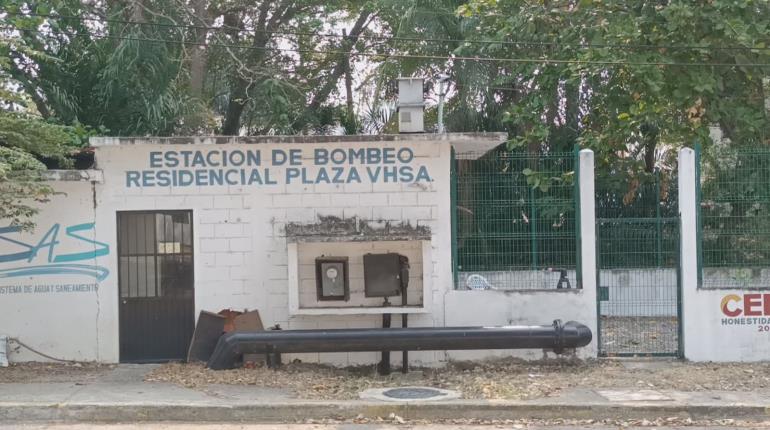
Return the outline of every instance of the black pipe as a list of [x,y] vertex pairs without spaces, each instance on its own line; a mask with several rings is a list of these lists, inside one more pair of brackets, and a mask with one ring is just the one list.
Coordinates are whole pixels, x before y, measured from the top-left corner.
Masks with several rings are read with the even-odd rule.
[[585,325],[571,321],[563,324],[557,319],[552,325],[544,326],[406,328],[366,329],[293,330],[227,333],[220,337],[215,349],[207,364],[209,368],[217,370],[233,368],[238,357],[245,353],[300,353],[323,352],[374,352],[396,350],[463,350],[486,349],[551,349],[560,354],[567,348],[575,348],[588,345],[592,338],[591,330]]
[[[408,355],[408,351],[403,349],[402,354],[402,369],[401,369],[403,374],[407,374],[409,370]],[[402,317],[402,328],[407,328],[408,326],[407,314],[403,312]]]
[[[399,276],[400,280],[402,301],[402,306],[405,307],[408,305],[407,291],[409,280],[409,271],[410,267],[408,257],[401,255],[399,256],[400,268],[400,272]],[[408,350],[402,350],[402,373],[407,374],[409,370],[408,354]],[[408,328],[408,314],[403,312],[401,317],[402,321],[402,328]]]
[[[390,354],[390,350],[382,350],[381,355],[381,360],[377,366],[378,374],[383,375],[388,375],[391,373]],[[391,314],[387,313],[382,315],[382,325],[383,329],[389,329],[391,326]],[[386,297],[385,302],[385,306],[388,306],[389,304]]]

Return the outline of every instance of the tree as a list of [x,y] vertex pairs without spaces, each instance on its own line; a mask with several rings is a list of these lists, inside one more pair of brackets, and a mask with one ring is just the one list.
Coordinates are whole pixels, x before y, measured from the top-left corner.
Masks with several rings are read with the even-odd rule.
[[[216,109],[224,115],[220,133],[230,135],[253,131],[291,133],[315,131],[337,120],[336,102],[330,107],[326,105],[345,73],[347,57],[359,44],[359,38],[367,29],[376,15],[377,6],[363,1],[328,2],[320,1],[296,2],[285,0],[264,1],[257,6],[244,8],[237,3],[223,3],[217,10],[216,14],[223,17],[226,27],[215,39],[239,47],[226,50],[218,55],[222,74],[228,77],[224,82],[222,105]],[[347,23],[353,25],[345,35],[335,29]],[[327,37],[326,33],[336,33],[337,37]],[[232,58],[240,59],[233,63]]]
[[697,140],[709,143],[709,126],[718,125],[733,142],[744,144],[760,143],[770,124],[764,112],[761,82],[770,61],[770,51],[765,44],[770,35],[768,3],[760,0],[735,2],[731,0],[634,2],[618,1],[578,1],[474,0],[457,10],[461,15],[479,19],[479,38],[495,42],[466,44],[455,52],[459,55],[472,55],[513,59],[492,62],[497,68],[493,85],[518,95],[516,103],[508,107],[507,121],[516,128],[510,146],[535,151],[567,150],[576,142],[597,152],[597,170],[607,175],[634,175],[640,172],[648,173],[672,160],[677,148]]
[[38,212],[38,204],[47,201],[54,192],[53,188],[45,182],[44,172],[48,167],[43,161],[55,167],[68,167],[72,165],[70,154],[82,146],[83,140],[79,135],[79,130],[74,127],[66,127],[48,123],[36,118],[18,114],[3,112],[0,116],[0,220],[27,229],[34,228],[33,216]]
[[[81,126],[66,127],[44,121],[38,116],[15,111],[30,111],[29,107],[42,103],[39,93],[18,91],[18,88],[29,88],[29,81],[18,79],[16,58],[35,59],[39,61],[54,61],[50,58],[27,45],[23,38],[3,35],[0,40],[0,219],[13,225],[26,229],[34,228],[33,216],[38,212],[38,204],[46,201],[55,192],[45,181],[43,173],[49,167],[67,167],[72,164],[71,153],[85,146],[85,136],[90,132]],[[42,108],[46,115],[50,115],[43,103]]]
[[32,3],[22,0],[8,0],[6,8],[8,13],[0,22],[16,30],[19,40],[44,56],[32,57],[11,49],[9,73],[21,84],[25,94],[33,100],[37,112],[45,119],[53,118],[65,124],[78,122],[94,128],[102,127],[121,135],[167,135],[173,133],[194,105],[190,99],[184,88],[186,78],[181,64],[185,45],[179,43],[184,36],[184,30],[173,26],[177,21],[175,4],[171,1],[154,3],[153,10],[147,11],[141,2],[125,1],[102,3],[87,3],[76,0],[55,0]]

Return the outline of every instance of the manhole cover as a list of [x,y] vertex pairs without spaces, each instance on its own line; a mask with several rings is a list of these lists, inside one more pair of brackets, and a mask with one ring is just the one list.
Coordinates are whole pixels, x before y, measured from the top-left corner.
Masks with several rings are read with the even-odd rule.
[[384,388],[375,388],[366,390],[360,393],[360,397],[365,400],[400,402],[442,401],[459,399],[461,397],[459,392],[455,391],[428,387],[408,387]]
[[381,394],[396,399],[427,399],[439,396],[444,396],[447,394],[432,388],[406,387],[404,388],[398,388],[386,390]]

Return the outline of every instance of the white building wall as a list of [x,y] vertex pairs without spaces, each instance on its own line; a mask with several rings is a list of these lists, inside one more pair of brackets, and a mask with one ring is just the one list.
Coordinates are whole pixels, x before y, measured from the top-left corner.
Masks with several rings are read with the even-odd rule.
[[[94,197],[94,183],[89,180],[70,180],[53,182],[56,193],[48,202],[39,206],[41,211],[36,218],[37,223],[33,231],[18,232],[6,225],[0,227],[0,332],[37,350],[60,359],[75,360],[99,360],[112,361],[110,341],[118,327],[110,312],[117,300],[116,291],[111,291],[102,278],[109,279],[115,276],[109,261],[114,249],[112,242],[105,240],[99,225],[95,224]],[[12,342],[9,357],[11,361],[44,361],[44,358]],[[94,177],[100,176],[92,171]]]
[[[421,139],[392,142],[352,142],[239,145],[105,145],[97,149],[97,166],[105,172],[104,184],[98,190],[97,216],[114,239],[116,212],[126,210],[189,209],[193,211],[195,246],[195,301],[196,315],[200,310],[217,311],[225,308],[242,309],[258,309],[266,326],[277,324],[286,329],[303,329],[357,327],[376,327],[381,325],[381,315],[291,315],[289,309],[289,272],[288,243],[285,231],[287,223],[314,223],[322,216],[408,223],[430,227],[431,261],[421,261],[418,269],[431,278],[429,284],[442,291],[451,287],[451,240],[449,216],[449,177],[450,141]],[[416,182],[372,182],[363,177],[362,183],[330,184],[279,183],[274,185],[257,187],[241,186],[126,187],[126,172],[147,169],[152,151],[259,149],[265,155],[276,149],[283,151],[301,150],[302,164],[311,176],[318,172],[312,158],[314,149],[409,147],[414,153],[413,166],[425,166],[433,180]],[[324,354],[324,360],[340,364],[355,364],[372,361],[376,354]],[[443,314],[418,313],[410,317],[409,324],[415,326],[443,325]],[[415,361],[436,362],[436,355],[432,352],[411,354]],[[443,294],[434,294],[429,295],[439,301],[425,306],[443,309]],[[118,339],[114,336],[109,361],[117,361]],[[285,178],[285,166],[271,169],[274,178]],[[319,360],[318,353],[288,357],[312,361]],[[357,244],[351,244],[348,253],[358,253]],[[116,277],[107,281],[116,292]]]
[[[431,233],[400,248],[398,242],[371,242],[372,250],[404,251],[415,263],[410,293],[422,288],[422,304],[409,315],[409,326],[551,324],[553,319],[580,321],[596,331],[595,271],[593,258],[583,258],[583,290],[503,293],[488,291],[456,291],[453,286],[451,252],[450,160],[452,144],[479,152],[475,140],[489,149],[503,140],[499,135],[483,137],[422,135],[361,141],[350,138],[318,138],[314,144],[306,138],[273,138],[226,140],[218,146],[219,138],[196,139],[198,144],[176,145],[172,143],[190,143],[190,139],[97,139],[97,168],[103,172],[103,180],[97,183],[56,184],[70,191],[69,196],[46,206],[37,223],[42,226],[55,221],[67,224],[94,222],[93,240],[109,245],[109,253],[90,262],[109,271],[109,276],[98,282],[98,292],[46,296],[0,293],[0,333],[19,337],[46,352],[69,359],[117,362],[119,358],[117,258],[117,211],[156,210],[192,210],[193,219],[195,311],[259,309],[265,326],[278,324],[285,329],[377,327],[383,322],[372,306],[362,311],[349,308],[337,315],[309,315],[291,311],[292,290],[298,294],[303,281],[307,287],[306,257],[299,257],[300,247],[312,253],[327,245],[296,243],[286,232],[287,223],[313,224],[323,215],[425,227]],[[200,151],[205,158],[210,151],[232,151],[258,148],[265,158],[275,150],[297,154],[294,166],[278,165],[263,157],[261,167],[270,167],[273,185],[228,185],[148,186],[132,172],[185,169],[159,167],[166,151]],[[305,168],[308,175],[315,176],[320,168],[311,154],[317,149],[409,148],[415,157],[408,163],[394,164],[425,168],[432,180],[408,181],[361,180],[343,184],[286,182],[287,168]],[[581,199],[584,215],[583,251],[594,255],[592,154],[581,154],[581,181],[587,181]],[[285,358],[341,364],[371,364],[379,359],[376,353],[299,354]],[[448,358],[444,352],[411,352],[410,359],[414,364],[437,365]],[[334,243],[335,254],[361,255],[361,244]],[[500,354],[492,351],[475,351],[449,357],[480,358]],[[581,356],[596,356],[595,342],[580,351]],[[540,352],[509,352],[522,357],[537,357]],[[7,243],[0,243],[0,256],[11,251]],[[27,315],[34,309],[35,318],[19,317],[17,308]],[[14,360],[37,359],[30,355],[15,355]],[[392,324],[397,327],[401,320],[396,314]],[[57,321],[39,317],[54,315]]]
[[[407,304],[411,306],[420,306],[423,302],[422,242],[415,240],[409,241],[379,241],[346,243],[332,242],[298,243],[298,304],[301,309],[350,307],[355,309],[359,307],[382,307],[384,299],[380,297],[365,297],[364,286],[364,269],[363,256],[368,253],[380,254],[385,253],[398,253],[407,257],[410,265],[409,280],[407,291]],[[320,256],[344,256],[349,257],[348,265],[350,298],[348,301],[318,301],[317,296],[317,288],[315,259]],[[401,297],[392,297],[388,300],[396,306],[402,304]]]
[[[452,290],[446,292],[445,304],[446,326],[490,326],[513,325],[548,325],[557,319],[580,322],[590,327],[595,338],[596,328],[596,303],[591,301],[591,294],[584,290],[532,291],[523,290],[513,291],[483,290],[484,291]],[[542,359],[545,353],[541,350],[504,350],[470,351],[447,351],[447,358],[453,360],[464,360],[511,356],[527,359]],[[597,353],[595,340],[589,346],[577,349],[576,354],[582,358],[595,357]]]

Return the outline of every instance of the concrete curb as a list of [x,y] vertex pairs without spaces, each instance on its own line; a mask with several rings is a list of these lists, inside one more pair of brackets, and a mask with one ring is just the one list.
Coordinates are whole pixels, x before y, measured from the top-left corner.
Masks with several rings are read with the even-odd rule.
[[157,422],[161,421],[196,422],[235,422],[272,423],[330,419],[343,420],[353,419],[361,415],[367,418],[387,417],[392,413],[406,420],[427,420],[434,421],[467,419],[490,420],[527,419],[619,419],[626,420],[676,417],[700,420],[732,419],[754,421],[765,421],[770,419],[770,405],[727,404],[723,405],[667,403],[612,403],[550,404],[542,403],[467,401],[457,401],[416,403],[370,402],[365,401],[264,403],[232,406],[216,405],[89,403],[0,403],[0,422]]

